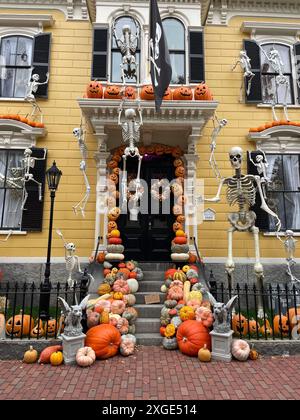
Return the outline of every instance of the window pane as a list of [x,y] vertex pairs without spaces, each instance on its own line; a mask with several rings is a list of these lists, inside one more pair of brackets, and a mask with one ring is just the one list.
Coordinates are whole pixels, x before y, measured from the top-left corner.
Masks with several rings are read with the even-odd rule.
[[279,103],[284,104],[282,103],[293,104],[292,95],[292,80],[291,76],[287,76],[289,80],[289,85],[281,84],[277,85],[276,82],[276,76],[272,75],[261,75],[262,87],[262,94],[264,103],[272,103],[274,100],[274,91],[275,93],[275,103]]
[[[285,217],[285,209],[284,204],[283,193],[273,193],[273,192],[267,194],[267,203],[271,210],[273,210],[278,216],[281,221],[282,225],[281,230],[286,230]],[[276,226],[276,220],[273,216],[269,216],[269,225],[270,231],[274,231],[277,229]]]
[[299,230],[300,230],[300,193],[285,193],[285,197],[286,219],[286,229]]
[[33,44],[32,39],[23,37],[19,37],[18,40],[17,48],[16,65],[19,66],[31,66],[32,58],[32,46]]
[[2,228],[20,228],[21,222],[21,217],[22,213],[21,211],[22,193],[22,189],[6,189],[5,201],[4,212],[3,223]]
[[[273,48],[279,52],[280,57],[283,64],[283,73],[291,73],[291,64],[290,51],[290,47],[279,44],[267,44],[262,46],[263,49],[268,55]],[[274,73],[275,71],[273,67],[269,62],[267,58],[263,52],[261,50],[261,58],[262,72],[269,72]]]
[[7,37],[2,39],[1,44],[1,55],[5,57],[6,63],[6,65],[10,65],[14,66],[16,63],[16,59],[17,41],[18,37]]
[[7,77],[6,78],[1,80],[1,97],[13,97],[14,85],[14,84],[16,69],[8,68],[5,75]]
[[267,176],[270,180],[270,184],[268,186],[268,190],[271,191],[281,191],[284,189],[283,180],[282,155],[267,155],[268,166],[266,172],[267,172]]
[[277,102],[282,104],[283,103],[291,104],[293,103],[292,96],[292,78],[291,76],[287,76],[289,80],[289,84],[287,88],[285,84],[283,84],[277,85]]
[[24,172],[23,167],[22,160],[24,156],[23,151],[10,151],[8,157],[8,161],[7,176],[5,188],[22,188],[22,181],[19,179],[22,178]]
[[[121,71],[120,66],[122,59],[122,55],[118,52],[112,52],[111,69],[111,80],[113,83],[117,83],[122,82],[121,77]],[[126,82],[129,83],[134,83],[136,82],[134,78],[132,79],[125,78]],[[137,64],[139,64],[140,58],[140,54],[136,52],[136,60]]]
[[267,75],[262,75],[261,79],[262,85],[262,92],[263,102],[266,103],[272,103],[274,100],[274,92],[276,92],[276,89],[275,76]]
[[[122,40],[123,36],[122,29],[124,25],[129,25],[131,29],[131,34],[134,36],[138,34],[138,38],[140,39],[140,29],[137,23],[132,17],[126,16],[121,18],[120,18],[115,21],[115,28],[116,30],[117,38]],[[112,48],[118,48],[116,41],[114,36],[112,34]],[[135,42],[135,46],[140,47],[137,44],[137,39]]]
[[163,22],[163,26],[169,50],[173,50],[184,51],[185,49],[185,34],[184,27],[182,23],[176,19],[164,19]]
[[25,69],[18,68],[17,70],[16,68],[15,88],[14,97],[24,97],[26,92],[28,83],[30,79],[31,73],[31,68]]
[[4,189],[0,189],[0,226],[1,228],[2,218],[3,213],[4,197]]
[[300,191],[300,185],[299,164],[299,155],[283,155],[283,168],[284,174],[285,190],[290,191]]
[[[7,156],[5,151],[1,151],[0,149],[0,188],[3,188],[4,186],[5,175],[6,167],[6,162]],[[1,207],[1,203],[0,205]]]
[[172,70],[172,75],[171,84],[181,84],[185,83],[185,59],[184,54],[170,54],[170,58]]

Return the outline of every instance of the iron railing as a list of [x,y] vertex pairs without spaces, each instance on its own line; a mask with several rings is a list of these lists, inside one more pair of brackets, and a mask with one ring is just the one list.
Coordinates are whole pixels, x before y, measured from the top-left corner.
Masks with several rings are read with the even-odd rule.
[[[78,283],[75,283],[73,287],[69,287],[68,283],[52,283],[50,292],[43,292],[42,284],[23,282],[25,283],[0,282],[0,312],[5,316],[5,334],[6,338],[31,339],[41,339],[56,338],[61,331],[62,333],[63,322],[61,315],[61,308],[57,297],[61,297],[67,301],[69,305],[73,305],[80,301],[86,296],[88,285],[84,280]],[[42,319],[41,316],[40,298],[43,293],[47,293],[50,295],[49,304],[49,309],[47,319]]]

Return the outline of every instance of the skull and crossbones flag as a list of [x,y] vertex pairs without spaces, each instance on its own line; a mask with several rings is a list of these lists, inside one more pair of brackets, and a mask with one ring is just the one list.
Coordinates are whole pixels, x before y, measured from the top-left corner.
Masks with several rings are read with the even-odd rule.
[[157,0],[150,0],[150,42],[149,40],[150,48],[150,73],[155,96],[155,101],[156,111],[159,111],[162,101],[163,96],[170,83],[172,74],[172,68],[171,68],[169,52],[166,38],[164,32],[160,15],[157,3]]

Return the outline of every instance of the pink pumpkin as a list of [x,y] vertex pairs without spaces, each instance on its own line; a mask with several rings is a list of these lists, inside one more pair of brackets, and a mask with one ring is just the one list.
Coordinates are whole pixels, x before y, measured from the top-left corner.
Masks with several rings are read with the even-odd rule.
[[168,292],[167,299],[175,300],[177,301],[183,299],[183,288],[182,288],[179,286],[173,286],[172,288],[171,286]]
[[116,326],[119,331],[122,335],[125,334],[129,333],[128,332],[129,323],[127,319],[123,318],[119,318],[117,321],[117,322]]
[[209,308],[201,306],[197,308],[195,313],[197,321],[202,322],[203,325],[209,328],[210,327],[211,327],[214,321],[214,318],[212,312]]
[[130,290],[126,280],[120,279],[119,279],[115,281],[113,285],[113,291],[118,292],[120,292],[124,294],[129,294],[130,292]]
[[95,306],[95,310],[97,308],[104,308],[102,309],[108,312],[110,312],[111,306],[111,302],[108,300],[101,300],[97,302]]
[[188,301],[187,301],[186,305],[189,306],[190,306],[194,309],[196,310],[196,309],[200,307],[201,304],[198,299],[192,299]]
[[96,312],[90,311],[88,309],[87,314],[87,327],[90,328],[95,326],[99,324],[100,322],[100,314]]
[[179,280],[175,280],[171,283],[170,287],[177,286],[181,287],[183,290],[183,283]]
[[121,314],[125,311],[125,307],[126,307],[124,302],[122,301],[124,300],[114,300],[111,305],[111,312],[115,314]]

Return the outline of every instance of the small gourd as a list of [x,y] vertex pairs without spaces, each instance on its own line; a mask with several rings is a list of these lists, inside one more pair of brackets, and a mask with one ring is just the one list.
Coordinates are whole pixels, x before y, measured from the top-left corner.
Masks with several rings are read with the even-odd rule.
[[23,362],[29,364],[34,363],[36,362],[38,358],[38,354],[36,350],[31,346],[30,345],[29,350],[28,350],[24,353]]
[[198,357],[201,362],[210,362],[211,360],[211,353],[208,348],[207,350],[207,346],[208,345],[204,344],[204,347],[201,348],[198,353]]
[[52,366],[58,366],[62,364],[63,362],[63,353],[61,351],[57,351],[57,352],[52,353],[50,357],[50,362]]

